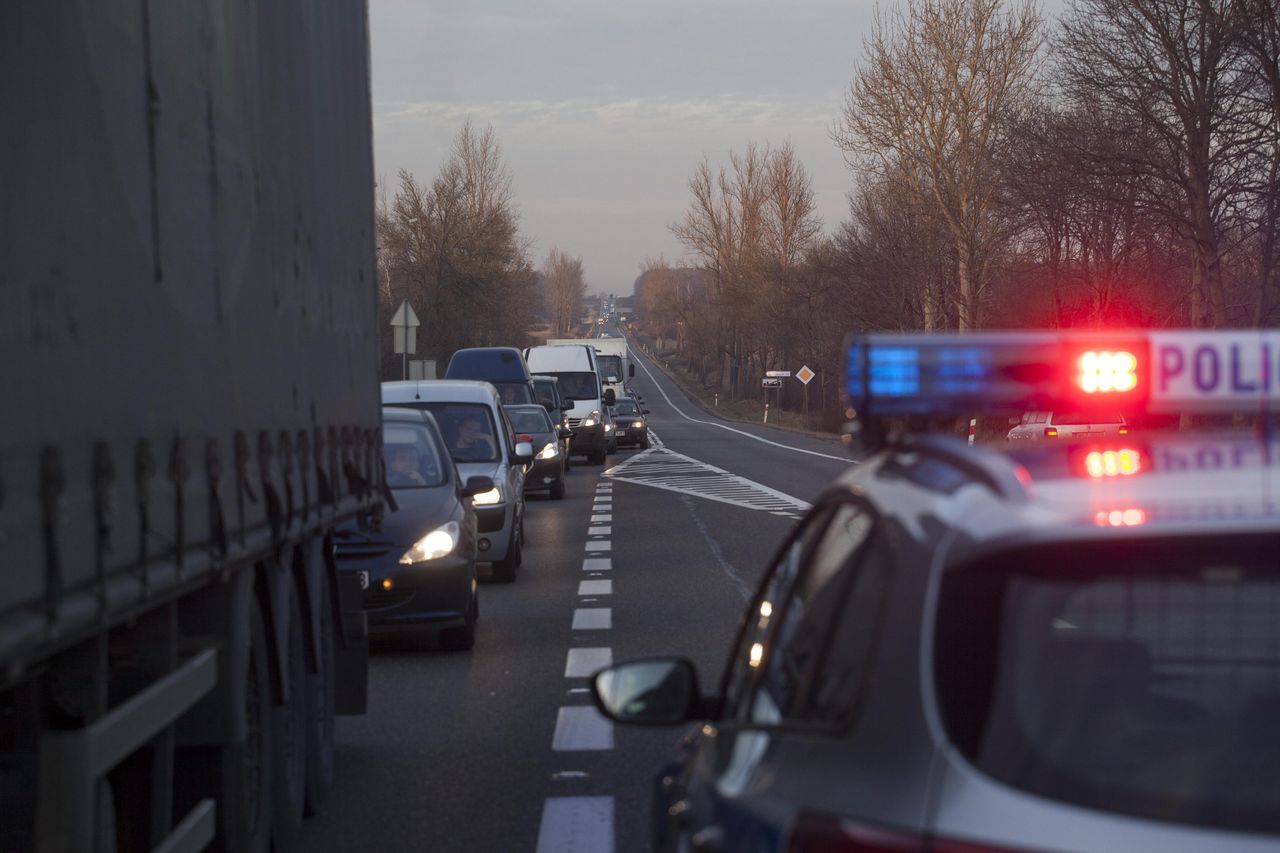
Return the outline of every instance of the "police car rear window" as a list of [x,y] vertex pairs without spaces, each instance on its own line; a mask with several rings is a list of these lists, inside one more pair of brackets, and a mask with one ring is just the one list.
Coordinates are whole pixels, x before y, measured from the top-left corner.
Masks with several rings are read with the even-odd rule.
[[1280,540],[1236,537],[1211,541],[1154,541],[1047,547],[1001,558],[997,562],[952,573],[944,581],[938,614],[935,661],[939,701],[951,738],[974,765],[997,779],[1039,795],[1087,807],[1167,821],[1251,831],[1280,832],[1280,632]]

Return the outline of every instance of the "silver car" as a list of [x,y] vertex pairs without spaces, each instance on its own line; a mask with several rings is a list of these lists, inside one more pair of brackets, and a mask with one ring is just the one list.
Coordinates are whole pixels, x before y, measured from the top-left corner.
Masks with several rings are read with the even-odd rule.
[[1098,440],[1120,437],[1129,434],[1129,427],[1123,415],[1117,412],[1073,412],[1031,411],[1023,414],[1006,436],[1009,441]]
[[424,409],[432,413],[448,446],[463,481],[472,476],[488,476],[495,482],[494,490],[473,496],[479,531],[478,560],[492,562],[493,580],[512,582],[522,562],[525,467],[533,461],[534,449],[529,442],[519,442],[494,386],[488,382],[463,380],[411,380],[382,383],[382,403],[396,407]]
[[883,450],[842,476],[792,532],[747,608],[718,686],[704,695],[687,659],[653,659],[616,664],[595,676],[597,706],[614,721],[653,725],[701,721],[683,740],[679,757],[657,779],[653,832],[656,849],[679,850],[1113,853],[1257,853],[1280,850],[1280,512],[1270,494],[1280,445],[1233,436],[1143,445],[1144,459],[1127,466],[1090,466],[1081,446],[1044,444],[1026,453],[1000,453],[947,439],[921,438]]

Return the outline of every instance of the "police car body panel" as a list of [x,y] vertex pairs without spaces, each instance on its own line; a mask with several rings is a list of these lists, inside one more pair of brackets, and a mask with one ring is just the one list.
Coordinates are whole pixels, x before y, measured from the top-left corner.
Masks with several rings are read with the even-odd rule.
[[[1276,506],[1277,443],[1238,432],[1197,438],[1176,435],[1028,447],[1004,453],[946,438],[894,437],[881,424],[865,433],[881,446],[827,489],[784,544],[745,613],[715,699],[696,705],[713,718],[685,739],[683,761],[659,782],[654,840],[661,849],[819,849],[969,851],[1260,851],[1280,848],[1280,567],[1280,513]],[[965,412],[990,380],[997,412],[1081,402],[1085,383],[1112,409],[1125,402],[1151,412],[1172,400],[1187,369],[1205,410],[1222,411],[1221,386],[1211,386],[1211,357],[1226,367],[1274,352],[1272,333],[1205,337],[1127,333],[1119,346],[1093,335],[875,336],[850,347],[851,405],[864,416]],[[1242,366],[1228,392],[1236,409],[1268,401],[1261,371],[1254,391]],[[877,369],[874,347],[884,339],[894,352]],[[609,707],[597,680],[596,703]]]

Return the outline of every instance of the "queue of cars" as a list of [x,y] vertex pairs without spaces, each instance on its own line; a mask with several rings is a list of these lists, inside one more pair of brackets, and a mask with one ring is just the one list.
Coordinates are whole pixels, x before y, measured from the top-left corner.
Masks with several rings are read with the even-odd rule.
[[[1280,331],[1131,333],[1120,345],[1073,334],[859,335],[848,342],[848,394],[861,461],[836,480],[785,540],[742,616],[725,670],[707,691],[688,659],[656,658],[612,664],[592,680],[596,707],[614,722],[652,726],[696,722],[656,781],[652,814],[654,849],[986,853],[1141,851],[1276,851],[1280,842],[1280,516],[1272,493],[1280,456],[1274,421]],[[1260,432],[1130,436],[1114,430],[1082,429],[1069,441],[1010,442],[1004,450],[910,430],[921,417],[1071,411],[1080,416],[1019,419],[1021,427],[1115,425],[1114,410],[1156,414],[1258,412]],[[1232,375],[1209,367],[1214,360],[1235,366]]]
[[[385,510],[380,521],[362,517],[337,531],[334,542],[339,569],[358,576],[371,633],[408,629],[436,637],[445,649],[470,649],[474,644],[479,608],[477,563],[489,563],[494,582],[513,583],[523,562],[525,494],[545,491],[553,500],[564,498],[571,452],[602,462],[615,441],[610,409],[618,401],[613,390],[603,391],[588,346],[542,347],[572,351],[540,354],[540,365],[565,369],[551,375],[531,375],[523,353],[515,348],[490,347],[459,350],[450,362],[445,379],[386,382],[382,385]],[[583,417],[568,418],[577,406]],[[630,412],[635,401],[623,397]]]

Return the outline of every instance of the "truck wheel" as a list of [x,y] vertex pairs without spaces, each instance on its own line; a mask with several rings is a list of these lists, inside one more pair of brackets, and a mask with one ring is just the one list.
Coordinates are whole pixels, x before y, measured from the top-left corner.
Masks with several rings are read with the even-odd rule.
[[301,831],[304,809],[307,771],[308,683],[301,607],[296,584],[290,579],[287,648],[289,702],[272,707],[272,718],[275,772],[272,788],[273,824],[273,846],[277,851],[293,849],[297,844]]
[[[248,640],[246,647],[227,649],[232,661],[229,672],[243,672],[244,713],[246,736],[243,741],[219,746],[182,747],[175,753],[175,816],[180,817],[204,797],[216,799],[216,835],[211,849],[239,853],[269,853],[271,838],[272,736],[271,715],[271,693],[265,624],[257,597],[249,595]],[[247,659],[242,666],[236,663],[237,655]]]
[[316,627],[320,650],[315,673],[308,672],[308,696],[311,701],[311,712],[307,729],[305,811],[308,816],[320,813],[332,789],[334,774],[335,694],[335,672],[334,651],[335,633],[333,591],[326,569],[320,572],[321,584],[320,607]]
[[521,562],[521,550],[519,538],[515,529],[513,529],[506,553],[503,559],[492,564],[492,579],[498,582],[505,583],[514,582],[518,568]]

